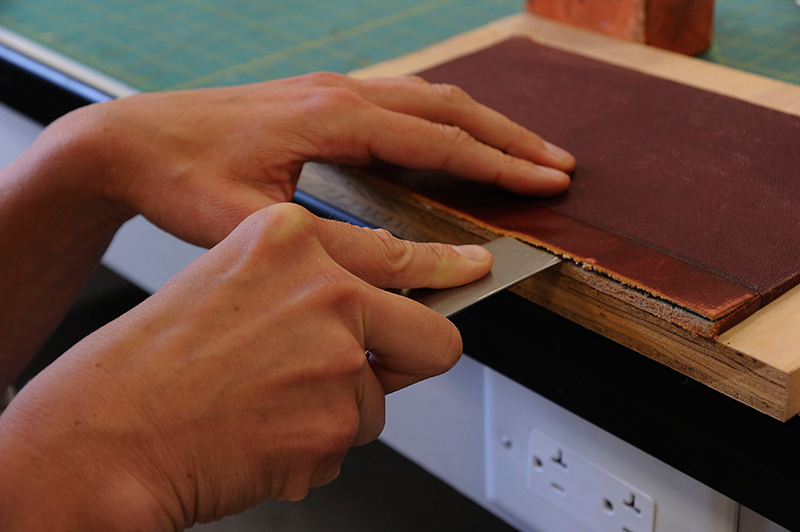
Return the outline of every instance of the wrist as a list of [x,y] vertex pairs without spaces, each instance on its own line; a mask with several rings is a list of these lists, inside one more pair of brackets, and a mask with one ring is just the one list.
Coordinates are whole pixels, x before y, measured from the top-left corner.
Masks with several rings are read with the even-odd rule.
[[41,195],[59,199],[58,203],[66,208],[73,207],[71,215],[90,219],[94,226],[102,230],[108,228],[114,231],[137,213],[122,201],[118,189],[124,189],[125,185],[120,183],[128,174],[119,171],[120,161],[124,155],[121,149],[122,139],[116,139],[121,133],[111,134],[112,128],[107,124],[109,120],[99,104],[86,107],[65,115],[47,128],[26,156],[34,171],[27,173],[36,177],[36,185],[50,193]]
[[0,262],[3,266],[3,275],[0,279],[0,334],[4,348],[0,351],[0,390],[11,382],[56,326],[92,274],[116,231],[130,215],[106,198],[102,191],[102,158],[96,154],[96,131],[85,131],[80,122],[86,118],[79,112],[63,118],[46,129],[28,150],[0,172]]
[[22,213],[28,218],[28,226],[43,233],[58,233],[61,239],[76,240],[92,245],[98,242],[108,242],[118,228],[135,214],[122,204],[108,196],[107,168],[113,156],[102,142],[102,124],[92,116],[96,113],[88,109],[80,109],[61,118],[49,126],[26,151],[0,173],[0,203],[5,209]]
[[76,442],[64,425],[47,417],[18,411],[13,403],[0,418],[0,529],[5,532],[47,530],[56,532],[72,530],[120,532],[146,532],[173,531],[175,527],[147,486],[122,466],[116,456],[104,456],[104,449],[89,449],[87,445]]

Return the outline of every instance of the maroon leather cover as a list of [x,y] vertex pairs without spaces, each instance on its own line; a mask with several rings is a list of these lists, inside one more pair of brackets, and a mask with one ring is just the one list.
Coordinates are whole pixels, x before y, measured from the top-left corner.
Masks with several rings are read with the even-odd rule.
[[561,196],[544,200],[521,197],[480,185],[461,182],[440,174],[398,173],[394,178],[404,186],[474,221],[542,245],[587,266],[711,320],[721,320],[738,312],[738,319],[727,319],[727,327],[792,287],[800,280],[800,118],[705,91],[537,44],[526,38],[515,38],[421,73],[429,81],[455,83],[478,99],[573,153],[578,161],[570,190]]

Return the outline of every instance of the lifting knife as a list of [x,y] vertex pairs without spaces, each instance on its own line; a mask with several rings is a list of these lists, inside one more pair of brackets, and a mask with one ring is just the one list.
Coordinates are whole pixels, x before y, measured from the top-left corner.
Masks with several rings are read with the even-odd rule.
[[492,269],[487,275],[469,284],[445,289],[415,289],[408,292],[408,297],[417,301],[447,317],[451,317],[466,308],[494,294],[506,289],[547,268],[561,262],[560,258],[546,251],[532,246],[510,237],[502,237],[482,245],[492,253],[494,261]]

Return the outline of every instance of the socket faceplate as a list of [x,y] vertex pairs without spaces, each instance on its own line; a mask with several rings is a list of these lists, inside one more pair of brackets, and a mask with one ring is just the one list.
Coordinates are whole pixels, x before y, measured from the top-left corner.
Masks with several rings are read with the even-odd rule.
[[[654,522],[656,532],[735,532],[738,528],[738,507],[737,503],[640,450],[591,424],[497,372],[486,369],[484,376],[485,412],[485,498],[488,507],[523,532],[596,532],[601,529],[622,532],[622,525],[636,532],[632,525],[644,524],[643,531],[652,530]],[[602,477],[610,480],[601,488],[591,488],[592,494],[582,497],[570,497],[575,490],[586,489],[579,483],[557,477],[546,479],[548,488],[552,481],[565,490],[564,499],[591,512],[591,517],[578,519],[579,511],[561,504],[557,506],[532,491],[535,448],[542,462],[561,453],[560,461],[570,468],[569,473],[577,473],[586,462],[585,470],[602,471]],[[626,500],[642,510],[642,517],[630,522],[618,522]],[[498,352],[498,356],[531,356],[531,371],[536,371],[536,349],[534,345],[529,353],[506,353]],[[647,516],[647,495],[657,502],[651,517]],[[537,431],[550,439],[543,441],[531,431]],[[574,475],[590,479],[593,473]],[[635,502],[627,498],[631,493],[636,495]]]
[[535,429],[530,432],[528,443],[528,457],[526,485],[530,492],[566,513],[596,532],[654,532],[656,503],[651,496],[627,483],[541,432]]

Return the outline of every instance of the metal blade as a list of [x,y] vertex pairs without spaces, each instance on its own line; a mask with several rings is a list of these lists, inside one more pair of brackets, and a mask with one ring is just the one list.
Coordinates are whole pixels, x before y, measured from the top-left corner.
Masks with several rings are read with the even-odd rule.
[[408,292],[409,297],[448,317],[452,316],[464,309],[496,293],[506,289],[543,270],[562,261],[559,257],[510,237],[502,237],[483,245],[493,254],[494,262],[491,272],[482,278],[466,285],[443,289],[415,289]]

